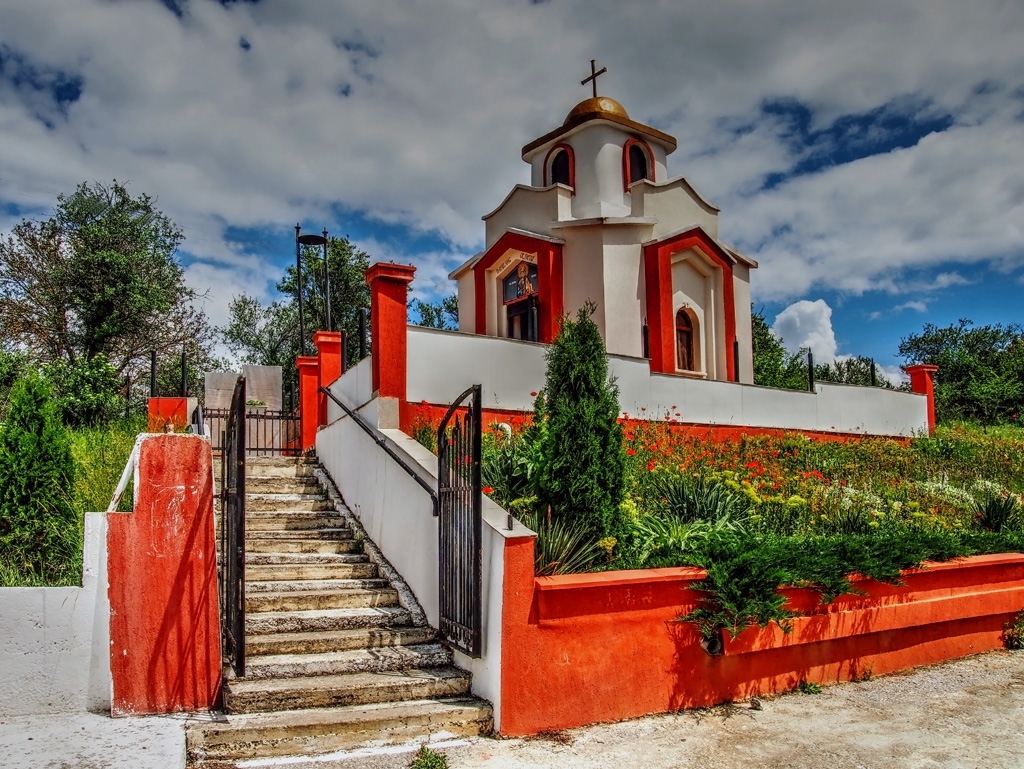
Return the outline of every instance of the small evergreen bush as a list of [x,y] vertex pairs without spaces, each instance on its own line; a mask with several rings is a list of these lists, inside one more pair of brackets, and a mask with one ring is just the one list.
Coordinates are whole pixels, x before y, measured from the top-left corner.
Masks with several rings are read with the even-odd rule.
[[623,497],[624,459],[621,427],[617,420],[619,413],[618,388],[609,377],[605,347],[598,327],[591,317],[597,306],[591,301],[578,311],[576,321],[564,317],[559,333],[547,355],[546,382],[542,397],[538,397],[531,437],[536,440],[539,498],[543,510],[549,505],[555,518],[580,522],[595,540],[615,533],[618,509]]
[[20,380],[13,389],[8,415],[0,434],[0,555],[8,567],[29,580],[55,584],[67,579],[65,566],[80,540],[79,520],[74,501],[75,470],[69,436],[59,419],[47,384],[33,372]]

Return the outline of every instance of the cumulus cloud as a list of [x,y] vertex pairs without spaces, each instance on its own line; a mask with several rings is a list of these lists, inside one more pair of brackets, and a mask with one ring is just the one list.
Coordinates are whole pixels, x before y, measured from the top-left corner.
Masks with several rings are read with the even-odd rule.
[[836,359],[838,347],[832,324],[832,309],[822,298],[813,301],[801,300],[791,304],[776,316],[772,329],[790,353],[794,353],[803,348],[811,349],[816,363],[830,363]]
[[633,116],[678,136],[679,148],[669,164],[723,209],[721,236],[761,262],[753,287],[759,299],[788,301],[816,290],[909,292],[909,274],[959,280],[957,265],[990,264],[1009,272],[1024,266],[1024,172],[1008,159],[1024,157],[1024,45],[1024,5],[1001,0],[831,3],[808,10],[799,0],[653,3],[576,0],[531,5],[521,0],[439,0],[426,4],[266,0],[250,3],[179,0],[180,16],[159,0],[118,1],[0,0],[0,230],[24,213],[48,213],[56,196],[84,180],[130,180],[186,230],[190,281],[266,293],[277,276],[257,249],[239,248],[231,232],[264,228],[286,231],[298,220],[329,221],[339,209],[435,236],[447,249],[382,248],[380,254],[419,264],[421,276],[442,294],[442,276],[482,244],[481,217],[529,175],[518,148],[559,124],[570,107],[588,94],[578,85],[592,57],[610,68],[599,88],[622,101]]

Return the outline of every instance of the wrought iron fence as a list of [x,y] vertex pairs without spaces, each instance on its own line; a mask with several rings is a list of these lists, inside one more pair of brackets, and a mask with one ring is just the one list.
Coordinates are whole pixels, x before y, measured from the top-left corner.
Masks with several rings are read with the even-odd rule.
[[[481,385],[474,385],[465,391],[449,408],[438,429],[437,438],[438,452],[440,633],[449,643],[474,658],[480,657],[482,620],[481,601],[481,525],[482,503],[481,466]],[[469,398],[465,414],[459,414],[459,408]]]
[[239,678],[245,676],[245,476],[247,417],[245,409],[245,377],[239,377],[234,388],[231,406],[227,413],[222,438],[220,536],[220,581],[222,656]]
[[[301,452],[301,421],[297,410],[293,412],[270,410],[263,407],[244,406],[243,416],[246,423],[246,438],[245,451],[250,456],[299,456]],[[222,454],[224,446],[221,437],[226,426],[230,410],[220,409],[208,409],[202,415],[209,426],[214,454]]]

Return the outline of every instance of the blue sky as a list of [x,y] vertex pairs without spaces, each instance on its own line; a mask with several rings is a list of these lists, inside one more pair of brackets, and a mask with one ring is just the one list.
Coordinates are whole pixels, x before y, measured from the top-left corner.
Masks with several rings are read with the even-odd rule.
[[898,340],[930,323],[1024,321],[1024,45],[1024,4],[999,0],[882,0],[808,5],[800,0],[722,0],[718,3],[592,0],[433,0],[429,4],[324,0],[38,0],[0,0],[0,234],[23,217],[43,216],[80,181],[128,180],[135,193],[147,192],[187,233],[181,256],[191,285],[207,293],[205,310],[221,323],[230,297],[244,292],[269,302],[281,272],[293,257],[293,226],[349,235],[374,257],[417,264],[416,293],[428,300],[452,291],[445,275],[483,246],[482,216],[529,174],[518,153],[523,145],[556,126],[588,90],[579,85],[593,57],[610,70],[599,86],[638,119],[678,137],[680,147],[669,159],[670,176],[683,175],[722,210],[720,237],[762,264],[753,277],[754,301],[790,345],[811,344],[818,360],[861,353],[895,368]]

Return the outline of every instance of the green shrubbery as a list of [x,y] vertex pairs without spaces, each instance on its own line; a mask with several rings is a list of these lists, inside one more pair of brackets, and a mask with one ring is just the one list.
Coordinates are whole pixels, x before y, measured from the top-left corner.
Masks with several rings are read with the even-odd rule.
[[0,433],[0,549],[5,569],[23,575],[28,581],[52,584],[66,580],[66,565],[80,559],[81,537],[78,514],[74,500],[75,469],[69,435],[58,417],[47,384],[34,373],[19,380],[14,387],[6,420]]

